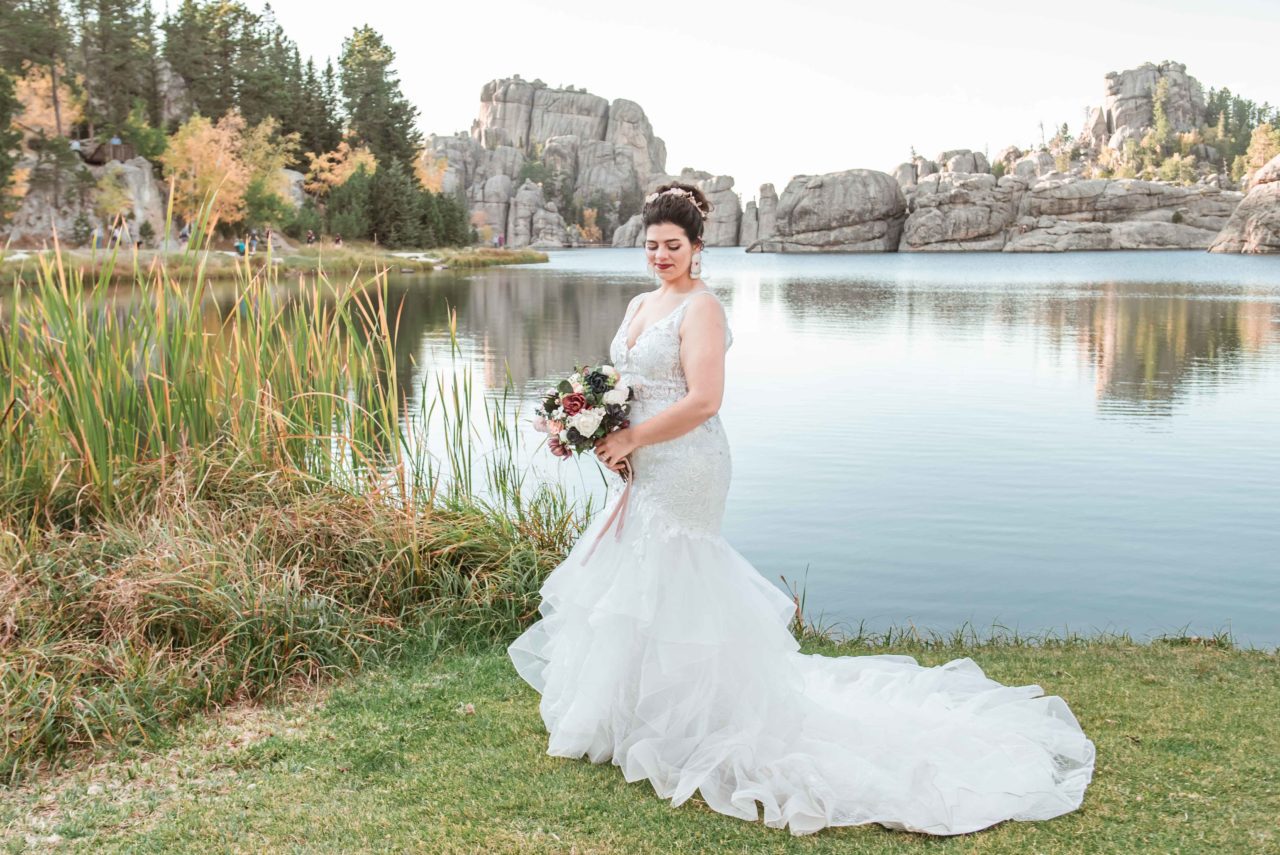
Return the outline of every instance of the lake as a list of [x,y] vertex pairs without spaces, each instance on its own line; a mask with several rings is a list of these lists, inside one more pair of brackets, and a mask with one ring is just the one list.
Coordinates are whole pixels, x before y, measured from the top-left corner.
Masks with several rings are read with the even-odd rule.
[[[705,279],[725,303],[735,342],[727,356],[727,385],[721,414],[732,445],[734,476],[722,532],[767,578],[805,584],[808,616],[845,628],[903,626],[946,632],[968,623],[982,635],[997,625],[1024,633],[1126,631],[1141,639],[1157,634],[1230,632],[1239,644],[1280,646],[1280,258],[1193,253],[759,255],[715,247],[704,255]],[[393,279],[393,297],[404,300],[398,355],[415,396],[432,395],[431,372],[449,361],[448,308],[456,308],[461,357],[494,400],[509,377],[525,395],[521,421],[534,477],[559,478],[579,495],[603,496],[603,482],[592,457],[562,464],[545,451],[530,426],[535,394],[578,362],[603,360],[630,297],[652,287],[640,249],[557,251],[546,264]]]

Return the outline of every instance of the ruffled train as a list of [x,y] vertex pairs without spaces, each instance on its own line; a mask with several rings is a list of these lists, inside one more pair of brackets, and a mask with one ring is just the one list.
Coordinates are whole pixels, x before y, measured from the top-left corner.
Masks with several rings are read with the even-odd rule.
[[721,535],[686,531],[638,494],[633,496],[621,537],[607,533],[588,562],[583,561],[607,515],[599,515],[542,588],[541,618],[508,648],[519,675],[542,694],[540,710],[549,734],[548,754],[619,765],[627,781],[649,780],[657,793],[678,806],[697,792],[713,810],[757,821],[805,835],[827,826],[879,823],[891,828],[941,835],[968,833],[1005,820],[1044,820],[1078,808],[1093,771],[1094,748],[1061,698],[1044,696],[1039,686],[1008,687],[989,679],[970,658],[926,669],[907,656],[832,657],[802,654],[787,627],[794,613],[793,600],[761,576]]

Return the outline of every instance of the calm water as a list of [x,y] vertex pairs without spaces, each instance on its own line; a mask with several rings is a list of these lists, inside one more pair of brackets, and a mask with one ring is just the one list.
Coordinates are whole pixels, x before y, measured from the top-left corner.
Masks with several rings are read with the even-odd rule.
[[[1059,255],[753,255],[722,248],[705,253],[706,280],[727,306],[736,344],[729,350],[723,416],[736,466],[723,533],[770,580],[807,578],[808,611],[827,622],[874,628],[910,624],[943,632],[969,622],[982,631],[996,624],[1026,632],[1125,630],[1140,638],[1163,632],[1230,630],[1242,644],[1280,646],[1280,258],[1212,256],[1196,252],[1082,253]],[[405,298],[400,357],[420,396],[447,352],[447,306],[456,307],[465,360],[494,395],[508,372],[528,395],[523,422],[532,449],[542,438],[528,427],[535,392],[579,362],[603,359],[630,297],[651,288],[640,249],[553,253],[550,265],[396,279],[393,289]],[[542,449],[532,455],[533,470],[599,496],[603,485],[592,458],[561,465]]]

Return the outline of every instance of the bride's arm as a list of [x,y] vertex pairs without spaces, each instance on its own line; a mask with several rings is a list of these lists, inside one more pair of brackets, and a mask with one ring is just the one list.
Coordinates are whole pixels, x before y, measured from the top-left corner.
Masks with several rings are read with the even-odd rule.
[[670,440],[686,434],[717,413],[723,399],[726,326],[724,310],[717,300],[695,299],[686,312],[682,325],[680,356],[688,387],[687,394],[662,412],[634,427],[614,432],[597,443],[597,453],[607,460],[623,458],[636,448]]

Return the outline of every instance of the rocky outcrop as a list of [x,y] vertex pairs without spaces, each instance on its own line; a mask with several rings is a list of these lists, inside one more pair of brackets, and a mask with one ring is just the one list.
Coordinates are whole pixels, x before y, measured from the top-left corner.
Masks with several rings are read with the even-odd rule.
[[1007,174],[998,180],[990,174],[943,173],[923,180],[914,190],[900,248],[904,251],[1059,251],[1112,249],[1207,248],[1232,214],[1242,195],[1206,184],[1187,187],[1129,179],[1090,180],[1056,174],[1030,180]]
[[605,140],[614,144],[616,148],[630,154],[633,160],[633,169],[642,182],[648,180],[651,175],[664,173],[666,166],[666,150],[664,141],[655,136],[649,121],[643,110],[637,103],[624,99],[615,99],[609,109]]
[[474,223],[482,227],[487,225],[494,235],[506,235],[509,209],[514,190],[510,176],[496,175],[481,183],[473,184],[469,194],[469,201]]
[[1165,107],[1172,129],[1179,132],[1191,130],[1205,122],[1205,101],[1202,87],[1197,80],[1186,73],[1186,65],[1174,62],[1146,63],[1137,68],[1119,72],[1111,72],[1106,75],[1104,104],[1090,112],[1081,136],[1082,142],[1093,147],[1107,146],[1120,151],[1128,139],[1140,140],[1148,128],[1154,126],[1154,104],[1156,91],[1162,80],[1167,81],[1168,92]]
[[1058,251],[1104,249],[1208,248],[1241,199],[1241,194],[1206,185],[1182,186],[1130,179],[1109,180],[1048,177],[1031,185],[1023,195],[1018,218],[1005,246],[1005,251]]
[[1039,151],[1026,154],[1014,161],[1012,168],[1012,174],[1016,177],[1029,181],[1047,175],[1055,170],[1054,157],[1046,151]]
[[898,183],[888,174],[871,170],[855,169],[815,176],[796,176],[789,183],[778,202],[776,225],[771,236],[758,240],[749,250],[793,252],[800,251],[893,251],[897,249],[906,215],[906,202]]
[[[626,220],[636,212],[644,194],[672,177],[666,174],[666,148],[638,103],[625,99],[608,100],[573,87],[553,88],[538,80],[526,81],[517,76],[488,82],[482,89],[479,114],[469,133],[430,137],[426,159],[445,162],[442,190],[462,195],[492,228],[504,233],[507,246],[521,246],[533,216],[523,207],[518,219],[510,219],[515,194],[530,175],[543,184],[544,205],[554,207],[556,199],[577,206],[608,206],[603,221]],[[717,210],[708,226],[709,245],[737,245],[742,206],[729,177],[697,173]],[[506,175],[510,186],[493,179]],[[514,223],[522,224],[516,234],[509,230]],[[498,198],[505,189],[511,194],[504,200]]]
[[1280,253],[1280,155],[1270,161],[1252,176],[1247,194],[1210,246],[1210,251],[1225,253]]
[[771,239],[776,231],[776,226],[778,202],[778,196],[773,184],[765,183],[760,188],[758,206],[758,240],[763,241]]
[[[712,207],[712,211],[705,224],[704,233],[704,245],[716,247],[739,246],[739,232],[742,216],[741,203],[737,194],[733,190],[734,180],[731,176],[717,175],[691,181],[703,191]],[[688,173],[682,173],[682,178]]]
[[[78,179],[75,174],[63,173],[56,184],[51,177],[40,177],[38,170],[32,174],[31,186],[0,233],[6,241],[17,247],[37,247],[51,244],[55,229],[60,241],[68,245],[75,245],[75,235],[80,229],[108,228],[112,225],[95,212],[96,189],[81,193],[68,192]],[[105,182],[113,182],[125,201],[125,225],[133,239],[140,239],[143,223],[149,223],[154,242],[163,239],[167,196],[157,180],[151,163],[144,158],[136,157],[125,162],[113,161],[101,166],[76,166],[76,172],[100,187]],[[28,171],[38,166],[35,158],[27,157],[17,164],[18,169]]]
[[615,230],[612,240],[613,247],[641,247],[644,243],[642,214],[635,214],[622,225]]
[[545,243],[559,241],[556,246],[563,246],[565,242],[565,226],[557,211],[548,211],[541,186],[527,179],[517,190],[509,203],[505,228],[508,245],[515,247],[525,247],[537,242]]
[[757,241],[759,237],[759,228],[758,205],[755,200],[750,200],[744,207],[739,233],[739,238],[742,245],[749,246]]
[[306,198],[304,190],[305,182],[304,174],[295,170],[283,169],[281,173],[281,183],[285,191],[284,200],[296,210],[302,207]]
[[927,177],[916,186],[911,213],[906,222],[900,247],[902,251],[976,250],[997,251],[1004,248],[1007,230],[1017,218],[1022,196],[1027,188],[1027,182],[1011,176],[996,177],[987,173],[954,173],[948,172]]

